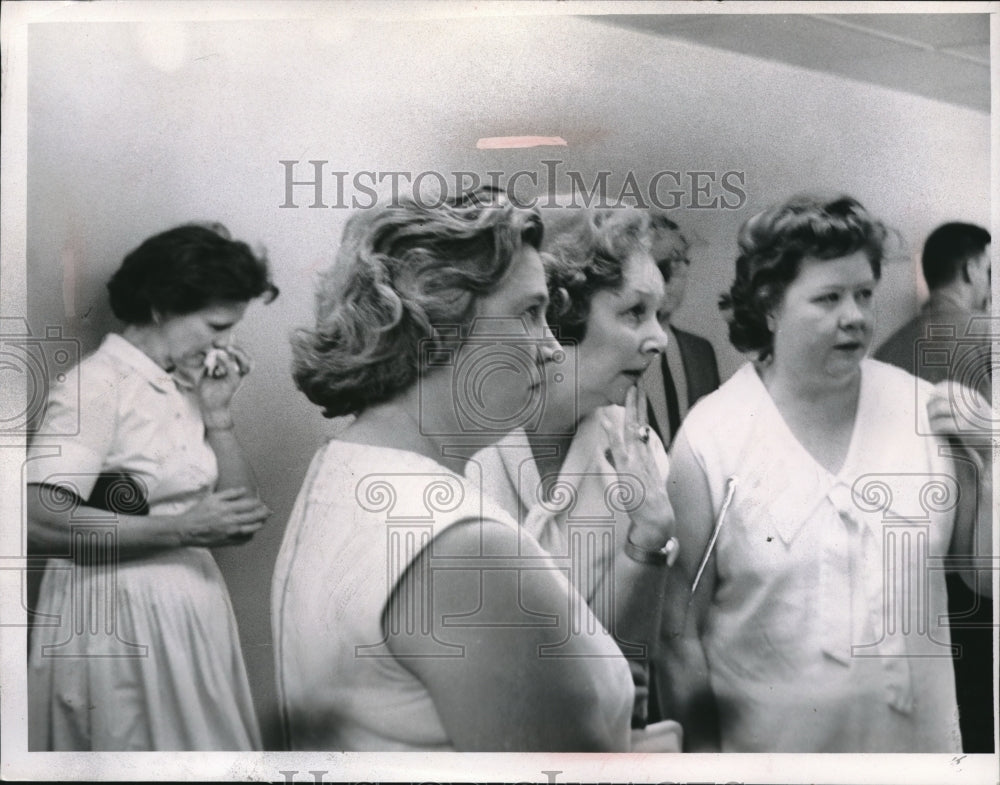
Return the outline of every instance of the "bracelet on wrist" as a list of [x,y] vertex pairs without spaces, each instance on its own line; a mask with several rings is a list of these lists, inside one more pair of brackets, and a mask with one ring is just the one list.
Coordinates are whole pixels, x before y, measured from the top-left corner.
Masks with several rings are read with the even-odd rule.
[[633,543],[630,539],[626,539],[624,550],[625,554],[635,562],[647,564],[674,566],[679,550],[679,542],[676,537],[671,537],[663,547],[655,550],[642,547]]
[[662,549],[652,550],[635,545],[632,541],[627,539],[625,544],[624,551],[627,556],[634,561],[646,564],[661,565],[665,565],[667,561],[666,551]]

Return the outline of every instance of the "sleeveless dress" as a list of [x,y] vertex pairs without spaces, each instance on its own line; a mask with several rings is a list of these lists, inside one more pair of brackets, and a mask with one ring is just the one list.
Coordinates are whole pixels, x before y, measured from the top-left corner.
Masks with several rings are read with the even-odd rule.
[[[32,631],[28,668],[29,702],[29,750],[260,750],[260,736],[230,600],[223,577],[208,549],[188,547],[116,562],[95,542],[112,543],[118,516],[104,512],[72,521],[70,552],[47,561]],[[197,400],[140,350],[117,334],[108,334],[100,347],[52,390],[38,438],[32,442],[25,481],[66,489],[87,500],[100,474],[127,472],[136,485],[111,484],[108,492],[121,512],[139,511],[136,487],[147,498],[150,515],[178,515],[213,490],[218,475],[215,454],[207,443]],[[47,503],[59,505],[64,500],[56,493],[46,495]]]
[[[646,646],[619,635],[614,624],[614,563],[626,557],[623,550],[631,524],[629,513],[643,502],[644,492],[636,477],[620,476],[608,457],[609,442],[600,420],[606,416],[617,430],[622,428],[625,408],[612,405],[595,410],[580,420],[556,480],[545,498],[541,478],[527,434],[518,428],[496,443],[476,453],[467,465],[466,476],[481,485],[483,492],[517,520],[568,573],[570,581],[591,611],[600,616],[631,665],[636,694],[634,720],[644,725],[648,716],[649,666],[651,655]],[[681,725],[663,719],[652,726],[633,728],[631,749],[660,752],[681,752]],[[667,455],[655,431],[649,434],[660,474],[666,479],[670,470]],[[576,611],[589,616],[586,606]]]
[[[423,642],[428,656],[460,656],[458,647],[430,636],[429,608],[388,605],[396,584],[410,564],[421,558],[438,565],[433,550],[433,539],[459,521],[489,519],[517,528],[511,518],[483,497],[478,487],[428,458],[404,451],[334,440],[327,443],[314,458],[287,527],[272,581],[272,619],[279,700],[288,749],[355,751],[450,750],[454,749],[427,688],[389,650],[383,617],[389,626],[408,625],[428,633]],[[608,657],[616,659],[622,706],[632,700],[628,666],[599,624],[592,634],[601,639]]]
[[844,467],[834,475],[825,469],[796,441],[751,364],[692,409],[682,428],[707,481],[716,521],[731,477],[735,478],[734,495],[715,548],[718,579],[702,639],[718,707],[723,751],[752,752],[960,752],[943,563],[951,541],[958,490],[950,460],[938,455],[939,440],[930,435],[926,407],[930,385],[891,366],[865,359],[855,425]]

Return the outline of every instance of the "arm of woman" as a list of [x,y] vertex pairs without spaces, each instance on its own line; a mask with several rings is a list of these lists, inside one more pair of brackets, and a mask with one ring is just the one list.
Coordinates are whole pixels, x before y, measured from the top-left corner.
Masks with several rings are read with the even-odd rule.
[[[951,446],[955,479],[960,492],[955,512],[955,522],[949,553],[957,572],[969,588],[982,596],[992,596],[993,479],[992,454],[990,432],[986,431],[980,435],[970,432],[973,424],[992,422],[992,412],[989,404],[971,389],[958,391],[954,389],[955,383],[946,381],[936,385],[928,403],[928,414],[931,431],[947,439]],[[954,395],[961,395],[964,400],[978,406],[979,410],[974,423],[967,417],[960,418],[952,402]]]
[[658,644],[660,633],[667,567],[665,548],[675,532],[674,514],[667,493],[666,481],[668,462],[664,449],[656,434],[650,431],[646,419],[647,405],[644,393],[633,386],[627,393],[622,424],[619,428],[607,417],[602,423],[620,479],[627,483],[638,481],[641,487],[636,489],[642,502],[630,513],[630,527],[624,535],[627,542],[615,543],[612,598],[613,619],[606,618],[608,606],[604,603],[594,613],[619,643],[628,658],[636,689],[636,697],[633,724],[637,727],[645,726],[648,715],[649,663]]
[[989,466],[981,467],[973,461],[957,456],[955,460],[957,485],[963,489],[956,511],[956,522],[949,554],[958,558],[958,571],[964,583],[973,591],[982,596],[992,597],[993,585],[992,579],[995,568],[992,564],[993,494],[992,472]]
[[233,346],[220,356],[220,366],[225,372],[222,376],[206,373],[200,380],[197,388],[206,434],[206,439],[216,456],[218,471],[217,490],[230,489],[245,489],[246,493],[255,496],[258,492],[257,481],[236,435],[230,405],[233,396],[252,366],[249,356],[242,349]]
[[709,672],[701,637],[716,584],[716,567],[714,553],[709,559],[693,596],[692,587],[701,561],[710,541],[714,524],[708,483],[682,428],[673,446],[668,487],[677,522],[678,537],[682,545],[676,563],[667,575],[660,649],[656,660],[660,703],[665,715],[679,721],[683,727],[685,751],[713,752],[719,750],[718,712],[709,679]]
[[[42,433],[75,434],[71,437],[40,437],[33,441],[27,470],[26,501],[28,546],[35,554],[56,557],[71,556],[72,528],[108,520],[108,511],[85,505],[84,498],[90,495],[103,471],[118,428],[117,397],[114,377],[102,371],[83,379],[79,366],[72,371],[73,377],[50,391]],[[237,488],[211,494],[182,514],[175,516],[127,514],[134,500],[126,494],[120,501],[124,510],[117,513],[116,543],[117,555],[124,559],[141,557],[165,549],[188,546],[211,547],[243,541],[259,529],[270,511],[258,500]]]
[[211,420],[206,420],[206,440],[215,454],[218,467],[218,479],[216,485],[217,490],[238,489],[249,495],[256,497],[258,493],[257,481],[231,423],[227,426],[213,425]]
[[[470,521],[453,525],[434,540],[434,556],[448,555],[448,569],[434,570],[428,559],[417,559],[395,588],[396,601],[404,607],[418,607],[425,596],[431,604],[430,637],[461,648],[461,655],[449,657],[420,656],[428,637],[418,630],[389,632],[389,646],[394,655],[426,686],[456,751],[628,751],[632,690],[618,652],[610,638],[574,632],[570,624],[573,591],[535,541],[496,521]],[[464,627],[455,620],[474,612],[479,622]],[[545,646],[559,646],[547,654]]]
[[[242,489],[229,489],[211,494],[183,514],[170,516],[116,514],[117,525],[115,547],[120,558],[140,558],[162,550],[189,546],[214,547],[243,542],[262,526],[270,512],[258,499],[246,496]],[[84,505],[73,492],[63,487],[31,482],[27,487],[28,548],[36,553],[58,557],[71,555],[71,539],[73,527],[85,527],[87,522],[107,521],[108,512]]]
[[[602,618],[601,613],[594,611],[601,622],[623,649],[627,657],[636,691],[633,715],[633,727],[644,727],[648,719],[649,685],[649,664],[652,660],[659,641],[666,585],[667,567],[662,564],[636,560],[627,556],[616,559],[614,571],[614,621]],[[643,550],[658,551],[656,546],[646,546]]]

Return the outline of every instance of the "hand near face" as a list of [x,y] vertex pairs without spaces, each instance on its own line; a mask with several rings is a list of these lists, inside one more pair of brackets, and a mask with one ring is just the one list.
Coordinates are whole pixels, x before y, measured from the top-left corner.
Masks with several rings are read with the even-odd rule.
[[647,420],[647,403],[645,393],[633,385],[626,393],[625,414],[621,429],[616,428],[606,416],[601,423],[608,437],[614,464],[624,483],[639,482],[643,496],[640,504],[630,515],[633,526],[628,538],[636,545],[653,550],[661,549],[675,533],[676,526],[673,510],[666,491],[666,479],[657,462],[656,451],[663,449],[658,440],[652,440]]
[[244,350],[236,346],[230,346],[223,350],[218,350],[206,359],[206,367],[197,385],[199,400],[203,414],[216,414],[228,410],[232,398],[245,376],[252,370],[252,360]]

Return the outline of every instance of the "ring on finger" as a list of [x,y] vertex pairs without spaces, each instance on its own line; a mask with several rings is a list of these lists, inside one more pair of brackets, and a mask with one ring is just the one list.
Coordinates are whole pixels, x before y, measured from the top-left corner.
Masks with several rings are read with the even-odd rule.
[[651,431],[650,427],[647,425],[643,425],[636,428],[636,435],[639,440],[640,441],[645,444],[649,442]]

